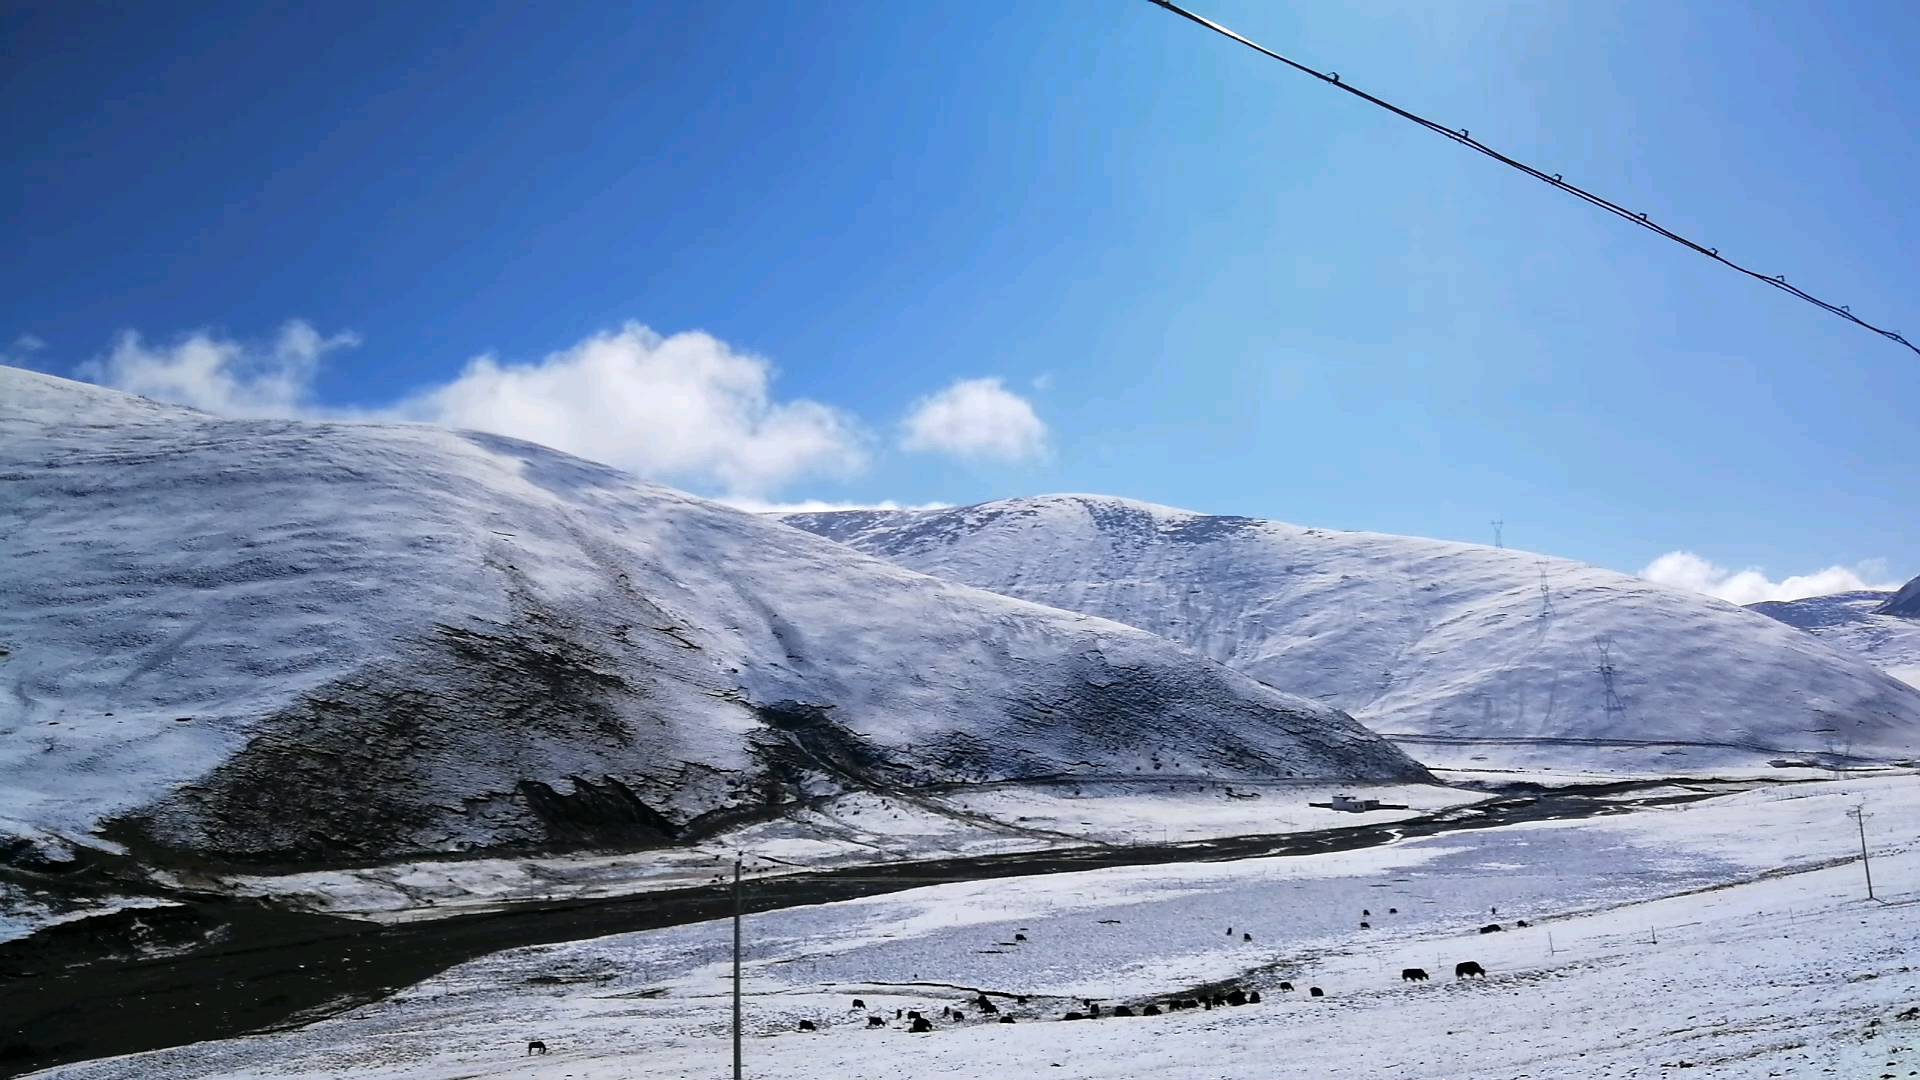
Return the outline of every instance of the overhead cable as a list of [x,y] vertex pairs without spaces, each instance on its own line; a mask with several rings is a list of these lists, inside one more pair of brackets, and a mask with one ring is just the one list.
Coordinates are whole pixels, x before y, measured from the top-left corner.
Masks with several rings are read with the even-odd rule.
[[1792,295],[1920,354],[1920,347],[1894,331],[1878,327],[1852,314],[1847,306],[1828,303],[1789,283],[1783,275],[1769,276],[1739,264],[1721,255],[1716,248],[1706,247],[1651,221],[1646,213],[1637,213],[1564,180],[1560,174],[1550,174],[1507,156],[1471,137],[1467,129],[1452,129],[1404,109],[1342,81],[1337,71],[1322,73],[1263,46],[1223,26],[1166,0],[1147,0],[1157,6],[1233,40],[1256,51],[1539,180],[1690,249],[1751,278]]

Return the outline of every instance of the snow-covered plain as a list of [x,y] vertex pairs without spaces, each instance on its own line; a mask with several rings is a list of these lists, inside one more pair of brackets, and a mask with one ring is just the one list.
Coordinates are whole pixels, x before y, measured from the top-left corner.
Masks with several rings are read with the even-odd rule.
[[1920,615],[1903,616],[1887,612],[1899,597],[1920,597],[1920,578],[1898,594],[1876,591],[1860,591],[1788,601],[1769,601],[1749,605],[1750,609],[1812,634],[1829,645],[1862,658],[1908,684],[1920,688]]
[[[946,886],[748,917],[746,1060],[750,1077],[1418,1077],[1424,1080],[1572,1077],[1904,1077],[1920,1071],[1920,856],[1908,823],[1920,818],[1920,776],[1904,775],[1766,787],[1670,808],[1592,819],[1467,831],[1352,852],[1218,864],[1139,867]],[[725,1075],[727,1059],[727,924],[710,923],[498,954],[454,969],[389,1000],[302,1029],[64,1067],[36,1075],[64,1080],[210,1080],[217,1077],[602,1080]],[[1262,992],[1261,1004],[1068,1023],[1058,1018],[1087,999],[1133,1007],[1229,983]],[[1879,904],[1866,901],[1850,807],[1866,804]],[[971,999],[984,990],[1016,1024],[987,1023]],[[929,1012],[937,1030],[909,1035],[895,1009]],[[1484,979],[1455,979],[1451,965],[1472,959],[1488,971]],[[1425,968],[1431,982],[1401,982],[1405,967]],[[528,1059],[525,1041],[538,1038],[553,1052]]]
[[[736,852],[751,851],[765,858],[754,871],[769,876],[891,864],[921,859],[1070,849],[1096,845],[1175,843],[1240,836],[1275,836],[1370,823],[1392,822],[1483,801],[1483,792],[1434,785],[1332,786],[1246,782],[1231,784],[1190,782],[1157,786],[1101,784],[989,786],[902,798],[870,793],[846,794],[771,821],[730,831],[700,843],[637,852],[543,857],[419,860],[276,875],[246,874],[209,875],[227,893],[270,898],[298,909],[384,921],[408,921],[465,914],[526,901],[598,898],[709,884],[726,873]],[[1357,814],[1313,806],[1341,793],[1408,807]]]
[[132,847],[302,868],[451,852],[640,849],[719,832],[809,799],[849,791],[1101,775],[1423,782],[1423,769],[1333,708],[1287,695],[1140,630],[923,576],[800,531],[527,443],[418,426],[230,420],[0,365],[0,536],[0,857],[59,862],[76,846],[115,847],[96,830],[116,822]]
[[1568,769],[1687,775],[1777,759],[1920,759],[1920,692],[1864,660],[1735,605],[1614,572],[1521,551],[1380,534],[1341,532],[1246,518],[1209,516],[1122,499],[1066,494],[926,511],[854,511],[788,515],[783,520],[925,573],[1148,629],[1275,686],[1338,706],[1431,766],[1452,768]]

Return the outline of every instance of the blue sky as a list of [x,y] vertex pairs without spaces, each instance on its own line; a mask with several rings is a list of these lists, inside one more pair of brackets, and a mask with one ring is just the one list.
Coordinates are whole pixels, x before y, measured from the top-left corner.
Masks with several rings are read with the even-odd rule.
[[[779,501],[955,503],[1053,491],[1092,491],[1309,524],[1487,541],[1498,517],[1508,544],[1633,571],[1674,550],[1776,579],[1840,566],[1875,584],[1920,574],[1920,356],[1671,246],[1136,0],[1065,0],[1046,4],[316,5],[9,6],[4,18],[5,185],[20,194],[0,233],[0,337],[7,362],[242,412],[391,416],[492,426],[621,463],[700,493]],[[1909,3],[1319,4],[1194,0],[1196,8],[1285,53],[1443,121],[1920,340],[1913,253],[1920,248],[1920,11]]]

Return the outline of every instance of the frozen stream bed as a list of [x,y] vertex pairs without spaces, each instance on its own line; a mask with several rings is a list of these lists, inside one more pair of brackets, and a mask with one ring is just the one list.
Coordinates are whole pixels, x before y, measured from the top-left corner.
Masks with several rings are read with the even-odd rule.
[[[1920,866],[1910,823],[1920,819],[1920,777],[1901,775],[1763,788],[1668,809],[1468,831],[1327,855],[1112,869],[949,885],[748,917],[746,1072],[753,1076],[1561,1077],[1689,1075],[1907,1076],[1920,1069],[1920,928]],[[430,1080],[506,1077],[582,1080],[727,1074],[727,923],[713,922],[496,954],[452,969],[389,1000],[296,1030],[58,1068],[37,1075],[62,1078],[373,1077]],[[1058,1018],[1087,999],[1135,1006],[1228,981],[1263,994],[1261,1005],[1067,1023]],[[1876,883],[1891,905],[1865,903],[1850,806],[1867,803]],[[980,990],[994,995],[1013,1025],[984,1022],[970,1000]],[[936,1031],[909,1035],[895,1009],[931,1012]],[[1486,979],[1455,980],[1452,965],[1467,959],[1485,965]],[[1404,967],[1426,968],[1432,982],[1402,983]],[[529,1059],[527,1040],[542,1039],[552,1053]],[[960,1007],[968,1020],[942,1020],[943,1007]]]

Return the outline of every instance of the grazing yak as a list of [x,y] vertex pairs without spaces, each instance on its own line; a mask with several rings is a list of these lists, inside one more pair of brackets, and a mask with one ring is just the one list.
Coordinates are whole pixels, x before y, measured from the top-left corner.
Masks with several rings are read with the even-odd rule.
[[1028,940],[1024,933],[1016,933],[1013,939],[1017,942],[1024,942]]
[[1455,970],[1456,978],[1476,977],[1484,976],[1485,972],[1481,965],[1473,961],[1464,961],[1457,964]]
[[870,1028],[878,1028],[885,1027],[887,1022],[883,1017],[876,1015],[869,1015],[867,1026]]
[[983,1012],[989,1014],[994,1014],[998,1012],[997,1007],[983,992],[978,998],[974,999],[974,1004]]
[[1402,970],[1401,977],[1404,981],[1427,981],[1429,978],[1428,974],[1424,969],[1416,967],[1410,967]]
[[1316,986],[1309,988],[1309,994],[1313,997],[1324,997],[1324,991],[1320,988]]
[[1250,933],[1242,933],[1243,942],[1248,942],[1252,941]]
[[866,1004],[862,999],[854,998],[851,1007],[852,1010],[862,1010],[866,1008]]
[[1117,1017],[1131,1017],[1135,1015],[1132,1009],[1124,1005],[1114,1007],[1112,1011],[1112,1016]]
[[934,1030],[933,1026],[926,1018],[916,1016],[909,1029],[911,1033],[928,1033]]
[[1247,1003],[1252,1004],[1258,1004],[1261,1000],[1261,994],[1257,991],[1253,991],[1248,994],[1247,999]]
[[1234,989],[1225,996],[1225,1003],[1230,1006],[1238,1007],[1247,1003],[1247,998],[1244,992],[1238,989]]
[[1162,1011],[1157,1005],[1150,1003],[1143,1007],[1142,1012],[1142,1016],[1156,1016],[1161,1015]]
[[1279,984],[1279,989],[1285,992],[1290,992],[1294,990],[1293,984],[1290,982],[1284,981]]
[[1393,907],[1389,907],[1389,914],[1397,914],[1397,908]]
[[1085,1015],[1077,1011],[1070,1011],[1064,1015],[1063,1019],[1069,1021],[1074,1021],[1086,1019]]
[[1480,927],[1479,934],[1488,934],[1498,932],[1503,932],[1503,927],[1499,924],[1493,923]]
[[1004,1024],[1010,1024],[1015,1023],[1015,1019],[1011,1016],[1001,1016],[998,1022]]
[[1361,929],[1370,929],[1370,923],[1366,921],[1362,921],[1359,925]]
[[798,1022],[798,1030],[802,1032],[813,1032],[817,1030],[816,1024],[812,1021],[803,1019]]
[[528,1055],[537,1054],[544,1055],[548,1053],[548,1049],[545,1043],[540,1040],[531,1040],[528,1044]]

